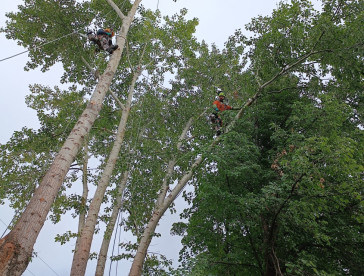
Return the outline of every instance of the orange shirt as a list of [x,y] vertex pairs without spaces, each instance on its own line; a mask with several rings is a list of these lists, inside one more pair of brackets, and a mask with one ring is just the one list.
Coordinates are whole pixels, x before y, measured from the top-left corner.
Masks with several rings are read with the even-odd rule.
[[107,28],[103,30],[106,31],[104,32],[111,34],[108,36],[113,37],[114,36],[114,32],[110,30],[112,29],[108,28]]
[[219,110],[220,111],[228,110],[232,109],[232,107],[223,103],[219,100],[215,100],[213,103],[214,108],[216,106]]

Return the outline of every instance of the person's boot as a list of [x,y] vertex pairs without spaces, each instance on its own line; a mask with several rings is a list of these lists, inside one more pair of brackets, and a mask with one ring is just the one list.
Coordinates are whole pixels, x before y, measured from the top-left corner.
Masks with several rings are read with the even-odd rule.
[[111,46],[105,50],[108,52],[110,53],[108,54],[112,54],[114,51],[115,50],[118,48],[118,45],[115,45]]
[[114,53],[113,52],[114,50],[110,47],[105,50],[110,54],[110,55]]

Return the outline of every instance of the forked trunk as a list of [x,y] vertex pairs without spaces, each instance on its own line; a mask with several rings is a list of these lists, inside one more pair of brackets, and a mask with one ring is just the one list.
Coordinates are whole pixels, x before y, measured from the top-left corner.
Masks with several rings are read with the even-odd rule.
[[[176,162],[175,156],[173,159],[169,161],[167,172],[162,184],[161,190],[158,198],[156,206],[153,212],[152,216],[147,225],[144,231],[138,246],[136,254],[133,261],[132,266],[130,270],[129,276],[138,276],[142,274],[142,270],[144,261],[147,254],[148,248],[152,239],[152,236],[160,220],[164,213],[180,192],[184,188],[186,184],[191,178],[193,174],[193,169],[197,167],[202,162],[202,158],[199,157],[191,167],[191,170],[185,174],[178,183],[171,193],[166,197],[168,189],[168,183],[173,173]],[[191,126],[193,121],[192,117],[187,123],[180,136],[179,140],[177,144],[177,150],[180,150],[182,143],[186,136],[187,132]]]

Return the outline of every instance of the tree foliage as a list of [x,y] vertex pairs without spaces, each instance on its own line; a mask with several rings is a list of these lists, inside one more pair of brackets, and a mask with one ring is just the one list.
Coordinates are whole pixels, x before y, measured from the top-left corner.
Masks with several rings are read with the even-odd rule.
[[[110,88],[113,93],[106,96],[102,109],[87,138],[87,152],[97,163],[84,172],[85,151],[78,154],[52,207],[51,221],[60,222],[63,214],[71,211],[75,217],[88,209],[90,198],[82,199],[78,186],[83,173],[89,185],[97,185],[114,142],[118,125],[129,87],[143,52],[143,72],[136,85],[122,148],[105,195],[97,223],[108,223],[116,197],[121,197],[117,187],[124,172],[129,172],[121,210],[127,214],[119,224],[136,236],[134,240],[121,244],[124,253],[111,259],[133,258],[149,222],[162,205],[161,196],[174,188],[179,180],[190,171],[196,156],[204,156],[205,161],[188,183],[194,186],[194,193],[183,193],[190,206],[180,215],[186,221],[174,224],[173,233],[183,235],[182,267],[174,272],[181,275],[278,275],[344,274],[358,275],[362,272],[363,244],[363,101],[363,5],[362,1],[324,0],[321,11],[316,11],[309,1],[294,1],[281,3],[271,16],[254,18],[246,27],[253,35],[247,39],[239,29],[228,39],[223,49],[197,41],[193,35],[198,19],[185,20],[187,11],[168,17],[141,7],[129,31],[127,44]],[[17,39],[21,45],[28,47],[31,60],[25,68],[30,70],[40,65],[44,72],[57,62],[62,62],[64,73],[61,82],[72,84],[65,90],[34,84],[27,99],[28,106],[36,110],[41,126],[39,130],[24,129],[15,133],[7,144],[1,145],[0,158],[1,183],[0,204],[8,200],[17,213],[21,213],[88,101],[92,89],[98,81],[94,78],[106,69],[107,59],[104,53],[95,54],[93,48],[80,33],[111,25],[118,30],[122,22],[115,19],[115,13],[105,1],[26,1],[18,13],[8,13],[9,21],[4,29],[9,39]],[[214,141],[213,129],[206,119],[218,88],[224,90],[233,106],[240,107],[252,98],[242,118],[236,119],[237,111],[223,112],[224,127],[234,122],[233,128]],[[143,271],[147,275],[168,275],[171,263],[164,257],[147,252]],[[131,7],[130,1],[114,1],[125,14]],[[69,231],[56,239],[62,243],[78,236]],[[181,133],[190,119],[193,123],[181,141]],[[176,212],[173,203],[168,206],[171,212]],[[160,235],[154,230],[150,238]],[[104,238],[111,238],[108,231]]]
[[[363,143],[361,95],[363,80],[362,34],[359,30],[363,17],[363,4],[356,1],[324,1],[322,12],[314,11],[308,1],[292,1],[291,5],[282,3],[271,16],[253,19],[247,28],[255,34],[245,41],[251,63],[248,69],[256,80],[256,87],[273,79],[274,81],[262,91],[262,95],[230,133],[226,134],[220,145],[209,157],[208,167],[199,175],[194,194],[185,195],[192,205],[180,215],[188,222],[175,224],[173,231],[183,236],[184,247],[181,253],[181,260],[184,264],[179,273],[186,275],[345,275],[360,275],[364,269],[361,261],[364,253],[361,245],[363,241]],[[289,75],[276,77],[282,69],[295,65]],[[295,63],[308,53],[311,53],[303,63]]]

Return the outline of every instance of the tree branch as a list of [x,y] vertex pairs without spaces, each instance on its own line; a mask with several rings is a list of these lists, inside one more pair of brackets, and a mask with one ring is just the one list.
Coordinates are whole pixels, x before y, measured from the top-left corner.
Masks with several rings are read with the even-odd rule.
[[[94,70],[91,66],[86,60],[83,56],[81,58],[82,60],[89,69],[93,74],[96,80],[98,80],[100,78],[100,74],[98,70]],[[124,104],[120,101],[114,92],[109,88],[109,91],[112,96],[117,103],[118,103],[122,110],[123,109],[125,108]]]
[[116,4],[111,0],[106,0],[109,4],[115,11],[121,20],[124,20],[126,16],[125,16]]
[[[165,198],[166,195],[169,187],[168,182],[174,171],[174,167],[176,164],[176,157],[174,156],[169,162],[168,164],[167,173],[163,181],[162,188],[157,200],[157,208],[161,207]],[[177,151],[181,150],[182,145],[184,139],[185,140],[187,132],[191,126],[193,121],[193,120],[192,116],[187,123],[182,131],[177,143]]]
[[129,48],[129,44],[127,40],[126,42],[126,54],[129,65],[132,71],[133,71],[133,67],[130,60]]
[[[138,241],[140,238],[140,233],[136,222],[134,218],[132,221],[132,222],[135,229],[135,231]],[[130,209],[128,208],[125,209],[129,212],[129,214],[132,216],[133,215]]]
[[274,216],[274,217],[271,224],[269,238],[270,239],[272,238],[274,229],[275,229],[275,226],[278,216],[287,203],[293,195],[293,193],[295,189],[298,182],[302,180],[302,179],[305,174],[302,174],[293,184],[291,188],[290,194],[288,196],[284,201]]
[[247,234],[249,241],[249,242],[252,248],[254,256],[259,265],[259,270],[263,276],[263,268],[262,268],[263,266],[260,258],[259,257],[256,247],[254,245],[251,234],[249,230],[250,229],[247,229],[247,233],[249,234]]
[[298,87],[286,87],[288,88],[284,88],[280,90],[278,90],[266,92],[267,94],[280,93],[286,90],[292,89],[296,89]]

